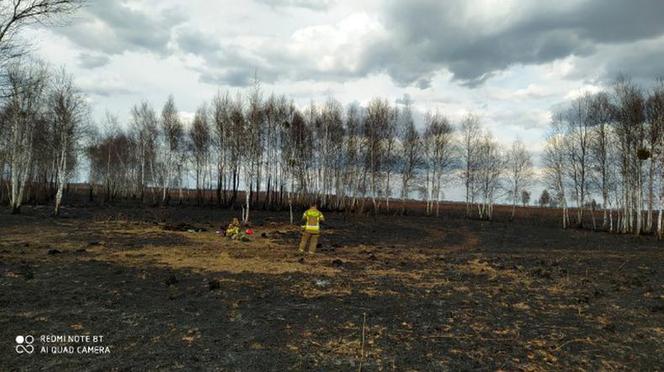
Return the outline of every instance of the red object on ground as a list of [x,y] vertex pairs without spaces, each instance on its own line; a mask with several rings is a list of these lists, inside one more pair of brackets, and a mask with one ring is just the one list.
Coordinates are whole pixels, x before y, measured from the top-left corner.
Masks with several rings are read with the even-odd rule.
[[248,235],[252,235],[253,234],[253,230],[252,229],[248,229],[244,232]]

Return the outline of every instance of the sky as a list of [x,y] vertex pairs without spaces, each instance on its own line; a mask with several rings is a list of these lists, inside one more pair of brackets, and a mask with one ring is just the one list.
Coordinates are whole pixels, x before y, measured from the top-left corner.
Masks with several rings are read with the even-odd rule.
[[127,0],[123,1],[89,0],[87,5],[65,24],[55,27],[34,26],[26,35],[35,53],[54,66],[65,66],[89,97],[95,119],[101,122],[107,111],[127,122],[131,106],[145,99],[159,109],[172,93],[183,118],[191,118],[197,107],[220,91],[242,92],[257,75],[266,93],[286,94],[302,107],[313,101],[323,102],[332,96],[344,104],[356,102],[363,104],[378,96],[396,103],[408,94],[419,117],[426,111],[440,111],[456,124],[469,112],[479,115],[484,126],[506,145],[519,137],[538,160],[552,113],[574,98],[606,88],[621,73],[646,86],[664,73],[664,1],[658,0],[400,0],[244,0]]

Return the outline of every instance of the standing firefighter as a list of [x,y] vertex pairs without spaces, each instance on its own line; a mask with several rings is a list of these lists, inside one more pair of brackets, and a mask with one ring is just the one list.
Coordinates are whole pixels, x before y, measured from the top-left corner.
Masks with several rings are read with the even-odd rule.
[[303,254],[308,245],[308,251],[310,255],[315,253],[320,233],[320,222],[325,220],[323,215],[317,208],[317,204],[312,204],[308,210],[304,212],[302,219],[306,222],[303,227],[303,231],[301,241],[299,247],[299,252]]

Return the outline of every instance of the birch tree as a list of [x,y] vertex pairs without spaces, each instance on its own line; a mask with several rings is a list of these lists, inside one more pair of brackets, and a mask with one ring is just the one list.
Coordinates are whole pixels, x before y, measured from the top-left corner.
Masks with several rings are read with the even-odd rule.
[[559,115],[566,132],[567,155],[569,159],[568,167],[569,177],[572,181],[577,213],[576,224],[583,227],[583,218],[586,199],[589,187],[591,132],[593,124],[589,114],[591,99],[591,95],[586,95],[575,100],[568,109]]
[[382,135],[384,143],[384,156],[383,167],[385,182],[385,184],[383,192],[385,197],[386,209],[389,213],[390,209],[390,200],[392,193],[392,185],[391,187],[392,175],[396,169],[398,162],[396,150],[397,121],[399,114],[398,109],[389,107],[388,110],[388,117],[382,129],[383,134]]
[[477,145],[476,163],[473,188],[480,198],[477,204],[479,219],[492,220],[494,206],[498,193],[502,186],[501,180],[505,167],[505,160],[498,144],[489,132],[485,132],[481,137]]
[[643,224],[643,163],[650,158],[650,154],[644,146],[646,137],[644,99],[640,88],[628,79],[621,77],[614,83],[615,107],[615,129],[618,140],[618,151],[621,157],[620,163],[623,189],[623,213],[621,221],[621,231],[625,233],[632,232],[638,235],[642,232]]
[[652,215],[654,207],[655,191],[654,183],[656,178],[659,178],[658,209],[656,231],[658,238],[661,239],[663,232],[662,219],[664,200],[664,171],[662,171],[664,164],[664,79],[659,79],[657,84],[648,97],[646,104],[646,118],[649,128],[649,137],[651,156],[649,173],[648,198],[648,230],[652,229]]
[[161,129],[160,133],[161,139],[161,152],[163,160],[162,175],[162,196],[161,200],[162,204],[167,205],[169,200],[169,188],[173,182],[177,168],[178,156],[183,146],[184,138],[184,129],[177,110],[173,96],[171,94],[168,98],[161,112]]
[[421,139],[414,122],[409,102],[401,111],[400,130],[400,147],[401,167],[400,171],[401,177],[401,214],[405,214],[406,200],[411,190],[412,182],[417,177],[417,170],[421,165],[422,160],[421,151]]
[[342,185],[341,186],[343,167],[343,153],[339,150],[342,148],[345,131],[343,126],[342,107],[340,103],[333,99],[328,99],[321,112],[321,122],[323,130],[320,146],[321,145],[320,151],[323,169],[322,198],[321,205],[325,206],[328,195],[336,195],[337,206],[339,202],[339,198],[343,196]]
[[48,107],[52,131],[51,147],[57,183],[57,190],[55,200],[54,215],[59,215],[64,188],[73,172],[73,166],[76,162],[79,143],[88,110],[85,98],[74,86],[71,77],[63,70],[54,80],[49,97]]
[[514,219],[517,204],[522,195],[521,192],[530,185],[533,177],[533,168],[532,157],[521,140],[517,139],[513,143],[507,155],[507,161],[506,172],[507,178],[510,188],[509,192],[512,202],[511,219]]
[[243,151],[244,164],[245,200],[245,204],[243,208],[243,220],[245,223],[249,221],[249,216],[252,192],[252,188],[255,184],[255,193],[256,201],[259,196],[261,184],[261,172],[263,157],[263,148],[262,146],[264,133],[263,129],[264,119],[263,101],[261,88],[259,82],[255,79],[253,87],[249,95],[246,117],[246,124]]
[[227,137],[228,163],[231,180],[231,198],[228,204],[232,204],[237,200],[237,196],[240,183],[242,161],[245,154],[244,148],[245,144],[244,138],[246,129],[246,123],[244,115],[244,104],[241,96],[239,93],[231,103],[229,128]]
[[136,182],[139,166],[136,148],[136,143],[132,137],[121,129],[117,117],[107,112],[104,124],[103,132],[92,138],[85,152],[89,162],[89,183],[101,185],[104,191],[104,202],[110,202],[119,197],[129,197]]
[[366,152],[365,155],[365,174],[369,174],[369,179],[370,195],[374,214],[377,214],[379,206],[377,200],[380,192],[379,188],[382,168],[385,157],[385,144],[386,128],[390,119],[390,108],[387,101],[376,98],[371,101],[367,108],[367,114],[364,125],[364,136]]
[[9,167],[10,195],[10,206],[13,214],[20,213],[20,208],[22,204],[28,181],[31,176],[31,171],[34,153],[34,142],[35,132],[46,129],[44,114],[45,110],[46,92],[48,80],[47,69],[41,63],[14,63],[8,70],[8,78],[9,96],[5,103],[3,111],[7,126],[8,149],[7,154]]
[[[554,191],[554,198],[556,199],[561,210],[561,223],[563,230],[569,226],[569,217],[567,203],[567,177],[568,173],[567,169],[568,165],[567,146],[566,139],[564,130],[561,125],[560,120],[554,120],[551,131],[547,136],[543,157],[544,167],[543,171],[544,175],[544,181],[550,189]],[[547,198],[550,194],[545,189]]]
[[[648,96],[645,103],[645,118],[647,129],[647,136],[648,150],[651,156],[648,160],[647,197],[647,217],[645,230],[649,232],[653,232],[653,215],[655,207],[655,187],[657,175],[657,165],[662,162],[664,139],[664,79],[659,79],[657,83]],[[659,221],[656,229],[659,237],[661,229],[661,224]],[[661,221],[661,206],[660,209],[660,215],[657,220]]]
[[231,128],[231,100],[228,94],[223,94],[218,91],[212,102],[211,114],[212,134],[213,139],[212,143],[215,150],[217,163],[217,201],[219,205],[227,202],[226,192],[229,188],[227,173],[230,168],[230,160],[231,140],[230,136]]
[[210,150],[211,140],[207,109],[206,105],[201,105],[197,110],[189,132],[190,150],[192,156],[195,174],[196,190],[196,202],[200,205],[203,200],[203,191],[207,174],[206,169],[209,163]]
[[609,216],[611,205],[609,194],[613,187],[615,181],[611,169],[615,164],[612,153],[615,153],[615,142],[612,127],[612,122],[613,108],[610,102],[610,97],[604,91],[594,96],[591,103],[589,115],[592,127],[590,150],[591,162],[591,176],[594,180],[597,190],[602,196],[603,219],[602,226],[603,229],[611,229]]
[[427,191],[427,198],[426,214],[432,214],[434,202],[436,207],[436,216],[439,216],[440,201],[442,196],[443,177],[452,164],[452,154],[453,128],[446,117],[437,112],[434,114],[427,114],[425,118],[425,128],[422,141],[424,146],[424,161],[426,169],[426,178],[425,187]]
[[142,203],[145,198],[145,191],[148,181],[151,181],[155,174],[155,162],[158,133],[158,120],[155,111],[147,101],[144,101],[139,104],[134,106],[131,111],[131,129],[137,145],[136,149],[137,153],[137,157],[140,164],[136,190]]
[[463,120],[461,124],[461,159],[463,168],[461,177],[465,191],[465,201],[466,209],[465,214],[467,218],[471,216],[471,206],[474,202],[473,184],[475,183],[475,179],[477,167],[477,160],[479,143],[481,132],[480,122],[478,116],[469,113]]
[[361,177],[360,165],[362,156],[361,146],[362,128],[362,120],[360,108],[355,104],[351,104],[347,109],[346,113],[345,128],[346,135],[345,148],[345,163],[344,184],[350,197],[350,201],[344,207],[351,211],[354,210],[358,195],[359,197]]

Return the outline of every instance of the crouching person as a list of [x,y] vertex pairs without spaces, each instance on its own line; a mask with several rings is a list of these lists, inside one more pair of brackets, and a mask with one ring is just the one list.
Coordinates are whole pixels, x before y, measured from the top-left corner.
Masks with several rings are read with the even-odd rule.
[[317,206],[314,202],[307,211],[305,211],[302,218],[305,222],[303,229],[301,241],[299,247],[299,252],[303,254],[305,250],[308,250],[309,254],[314,254],[316,250],[320,233],[320,222],[325,220],[323,215],[317,208]]
[[225,231],[225,236],[233,240],[237,239],[239,237],[240,233],[240,223],[238,219],[237,218],[233,218],[231,222],[228,226]]

